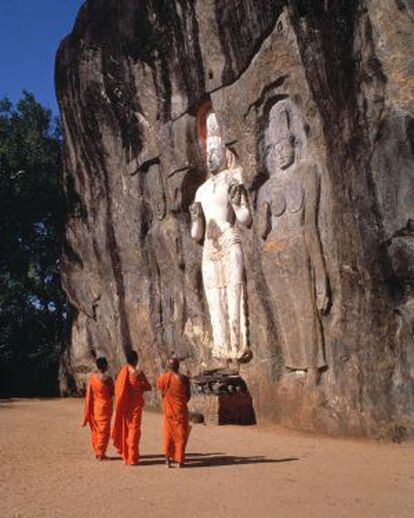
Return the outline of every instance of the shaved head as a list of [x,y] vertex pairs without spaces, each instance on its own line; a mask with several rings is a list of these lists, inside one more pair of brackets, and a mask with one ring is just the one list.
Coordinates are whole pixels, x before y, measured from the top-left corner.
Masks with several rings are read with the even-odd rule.
[[178,372],[180,364],[180,363],[179,359],[175,356],[171,356],[167,361],[167,368],[175,372]]

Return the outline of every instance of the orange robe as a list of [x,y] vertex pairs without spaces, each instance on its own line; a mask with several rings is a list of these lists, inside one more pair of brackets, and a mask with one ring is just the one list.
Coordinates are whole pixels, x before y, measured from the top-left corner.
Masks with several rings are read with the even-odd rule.
[[[131,374],[127,365],[121,369],[115,384],[116,410],[112,435],[114,446],[121,455],[126,465],[137,465],[139,461],[139,444],[141,432],[141,427],[142,413],[144,405],[144,392],[152,389],[143,373],[139,371],[135,374]],[[138,375],[142,376],[142,380],[139,379]]]
[[178,376],[172,372],[167,372],[159,377],[157,384],[157,388],[162,392],[163,398],[163,454],[178,463],[185,463],[185,451],[190,429],[187,403],[190,398],[190,387],[188,378],[180,375]]
[[110,378],[104,381],[100,380],[97,375],[92,375],[89,380],[86,393],[83,426],[89,423],[91,430],[92,446],[97,458],[104,458],[110,436],[110,426],[113,409],[112,395],[114,391],[112,379]]

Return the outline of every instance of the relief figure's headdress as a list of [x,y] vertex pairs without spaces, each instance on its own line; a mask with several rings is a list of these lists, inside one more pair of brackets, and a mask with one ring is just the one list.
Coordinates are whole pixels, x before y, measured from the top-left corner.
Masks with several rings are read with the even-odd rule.
[[280,142],[281,140],[288,139],[290,140],[295,138],[291,128],[291,117],[288,108],[284,102],[278,103],[271,108],[270,114],[269,127],[271,127],[271,132],[273,135],[273,140],[276,142]]
[[207,138],[212,137],[221,137],[221,134],[217,118],[214,112],[210,111],[207,113],[206,122]]
[[[206,118],[206,130],[207,138],[217,138],[222,139],[222,135],[220,129],[216,115],[213,111],[208,111]],[[237,164],[236,155],[226,146],[222,140],[222,144],[226,151],[226,168],[231,169],[235,168]]]

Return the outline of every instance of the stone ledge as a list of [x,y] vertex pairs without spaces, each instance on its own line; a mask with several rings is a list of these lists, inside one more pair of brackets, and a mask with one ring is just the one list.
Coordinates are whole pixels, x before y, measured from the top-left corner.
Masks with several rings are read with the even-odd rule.
[[239,392],[234,394],[217,394],[213,393],[205,394],[194,394],[189,403],[189,409],[191,414],[202,414],[204,423],[218,425],[232,424],[237,425],[251,425],[256,424],[256,419],[251,396],[248,392]]

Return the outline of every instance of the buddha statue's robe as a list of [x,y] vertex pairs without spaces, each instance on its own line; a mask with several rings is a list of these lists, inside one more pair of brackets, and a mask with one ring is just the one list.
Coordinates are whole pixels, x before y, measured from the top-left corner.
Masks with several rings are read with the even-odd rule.
[[215,175],[211,175],[207,181],[199,187],[196,193],[195,202],[201,205],[205,221],[205,228],[202,261],[202,278],[210,315],[213,334],[212,357],[219,359],[236,359],[248,348],[247,331],[245,280],[245,268],[242,247],[241,232],[236,224],[236,220],[244,224],[251,216],[246,202],[238,207],[232,204],[229,194],[230,185],[242,186],[242,178],[241,169],[237,168],[223,170]]

